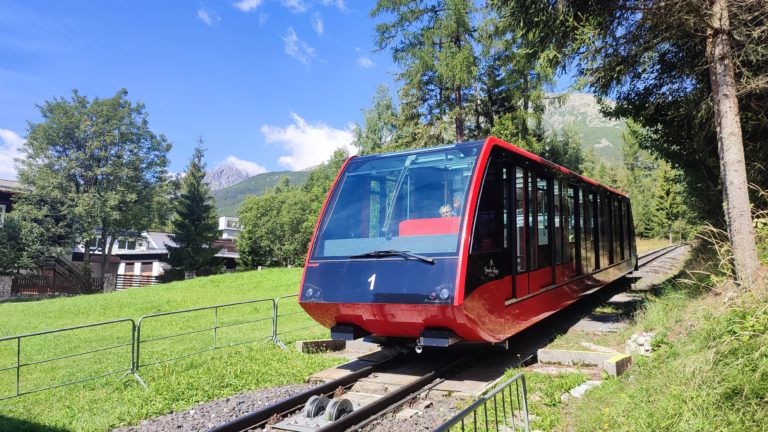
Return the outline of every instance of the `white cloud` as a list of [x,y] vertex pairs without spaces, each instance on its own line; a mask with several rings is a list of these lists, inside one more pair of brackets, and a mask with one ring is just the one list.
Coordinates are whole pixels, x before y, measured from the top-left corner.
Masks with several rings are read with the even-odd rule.
[[308,8],[306,3],[302,0],[281,0],[283,5],[284,6],[294,13],[298,13],[305,12]]
[[258,17],[258,21],[259,25],[262,25],[266,23],[268,19],[268,14],[264,13],[260,13]]
[[292,26],[287,29],[288,34],[282,38],[284,42],[284,49],[285,53],[298,60],[303,63],[307,64],[312,58],[316,57],[315,49],[298,37]]
[[319,12],[315,12],[312,16],[311,21],[312,26],[318,35],[322,35],[324,32],[324,22],[323,22],[321,14]]
[[358,150],[352,145],[353,139],[352,125],[344,129],[335,129],[321,122],[310,124],[296,113],[290,112],[294,123],[284,127],[264,125],[260,129],[267,143],[278,143],[289,153],[277,159],[279,164],[293,170],[299,170],[318,165],[328,160],[335,150],[342,147],[354,155]]
[[263,0],[241,0],[233,4],[233,6],[244,12],[249,12],[255,9],[260,6]]
[[208,12],[203,8],[199,8],[197,12],[197,17],[206,24],[210,26],[214,23]]
[[0,145],[0,178],[11,179],[15,179],[17,174],[15,163],[14,159],[23,157],[21,150],[21,146],[24,144],[25,140],[11,130],[0,128],[0,141],[2,142]]
[[345,11],[346,9],[345,0],[322,0],[321,3],[325,6],[333,6],[337,7],[340,11]]
[[229,156],[219,165],[231,165],[240,170],[246,173],[250,176],[252,176],[263,173],[268,171],[265,167],[253,162],[240,159],[234,156]]
[[358,56],[357,62],[358,66],[364,68],[371,68],[375,65],[373,61],[368,58],[364,56],[360,56],[359,58]]

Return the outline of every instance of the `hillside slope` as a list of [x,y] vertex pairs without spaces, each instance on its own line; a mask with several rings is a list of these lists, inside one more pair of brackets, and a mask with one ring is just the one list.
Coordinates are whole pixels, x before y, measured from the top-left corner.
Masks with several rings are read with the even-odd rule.
[[547,104],[543,120],[544,128],[548,131],[556,132],[561,130],[567,125],[572,124],[582,135],[584,149],[594,149],[601,158],[614,162],[620,161],[622,156],[623,134],[626,130],[626,122],[622,120],[615,120],[609,119],[602,115],[597,99],[592,94],[572,93],[566,96],[561,103],[553,99]]
[[260,174],[248,178],[243,181],[222,189],[212,191],[212,195],[216,203],[219,216],[236,216],[239,208],[242,203],[248,195],[261,195],[269,189],[277,185],[280,179],[284,176],[288,177],[291,185],[300,185],[305,183],[310,173],[309,171],[280,171]]

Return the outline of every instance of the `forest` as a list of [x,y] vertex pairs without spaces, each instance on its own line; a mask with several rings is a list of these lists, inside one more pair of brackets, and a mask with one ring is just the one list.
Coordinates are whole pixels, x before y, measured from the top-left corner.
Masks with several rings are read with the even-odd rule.
[[[637,234],[646,237],[663,237],[675,241],[693,239],[704,226],[727,231],[735,253],[734,270],[741,279],[749,279],[757,270],[757,255],[751,214],[766,208],[765,198],[768,121],[768,16],[758,0],[700,2],[695,0],[653,1],[548,1],[542,0],[484,1],[456,0],[434,1],[379,0],[369,15],[376,22],[375,42],[378,49],[390,53],[397,66],[394,90],[380,85],[355,130],[355,143],[360,155],[482,139],[491,134],[627,193],[632,199]],[[291,186],[287,180],[263,196],[248,198],[239,211],[245,230],[238,243],[242,268],[252,268],[259,265],[301,265],[323,200],[335,175],[347,155],[339,152],[312,174],[304,186]],[[609,161],[582,147],[580,134],[567,125],[560,130],[546,130],[541,122],[546,109],[568,95],[552,93],[556,81],[567,74],[573,77],[572,90],[595,94],[606,117],[627,120],[621,162]]]

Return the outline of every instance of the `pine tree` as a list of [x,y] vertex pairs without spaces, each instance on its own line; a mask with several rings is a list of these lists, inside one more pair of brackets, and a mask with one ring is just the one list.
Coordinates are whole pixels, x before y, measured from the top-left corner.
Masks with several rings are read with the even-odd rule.
[[210,247],[211,243],[219,237],[215,206],[208,186],[204,181],[206,165],[203,161],[204,151],[202,138],[199,137],[187,170],[181,182],[181,192],[175,202],[175,214],[171,223],[172,229],[172,239],[177,246],[169,246],[169,264],[175,269],[171,273],[177,276],[184,272],[194,272],[199,275],[216,273],[221,265],[221,260],[215,257],[219,249]]

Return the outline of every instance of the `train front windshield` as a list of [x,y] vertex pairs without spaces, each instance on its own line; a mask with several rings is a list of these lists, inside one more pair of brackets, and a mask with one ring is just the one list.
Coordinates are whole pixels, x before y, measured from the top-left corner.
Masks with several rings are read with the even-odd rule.
[[457,256],[459,244],[459,228],[464,217],[470,181],[482,143],[461,144],[423,152],[364,157],[350,160],[329,202],[316,239],[312,260],[328,260],[349,258],[384,251],[398,251],[432,257]]

